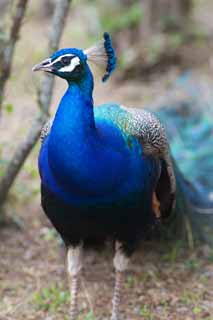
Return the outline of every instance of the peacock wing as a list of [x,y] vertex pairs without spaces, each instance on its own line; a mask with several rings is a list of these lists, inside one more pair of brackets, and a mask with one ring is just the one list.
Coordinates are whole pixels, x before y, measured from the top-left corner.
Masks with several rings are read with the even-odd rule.
[[147,110],[134,108],[127,108],[123,106],[120,107],[128,113],[128,124],[125,128],[129,134],[136,137],[140,142],[143,148],[143,152],[147,155],[151,155],[160,159],[162,165],[161,172],[155,192],[153,195],[153,208],[155,213],[157,217],[161,216],[163,219],[168,217],[174,208],[175,207],[176,193],[176,180],[174,171],[173,162],[170,155],[170,150],[165,130],[158,118],[153,114]]

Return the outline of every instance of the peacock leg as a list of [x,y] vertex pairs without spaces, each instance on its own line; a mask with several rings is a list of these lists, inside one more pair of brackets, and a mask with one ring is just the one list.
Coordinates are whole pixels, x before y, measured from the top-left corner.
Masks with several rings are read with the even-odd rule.
[[127,270],[129,259],[126,255],[123,250],[122,244],[120,242],[116,242],[115,249],[115,254],[113,262],[114,263],[115,271],[115,284],[112,302],[112,313],[111,320],[119,320],[119,310],[121,301],[122,291],[124,279],[124,272]]
[[82,267],[82,245],[81,245],[74,247],[70,247],[68,248],[67,257],[67,268],[69,280],[70,288],[70,294],[71,298],[70,307],[70,320],[75,320],[77,316],[77,302],[79,283],[80,274]]

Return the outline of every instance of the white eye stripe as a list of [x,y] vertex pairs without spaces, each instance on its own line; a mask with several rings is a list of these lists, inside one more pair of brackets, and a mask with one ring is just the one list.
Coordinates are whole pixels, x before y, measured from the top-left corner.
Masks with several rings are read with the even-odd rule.
[[[59,57],[49,64],[49,66],[51,66],[58,62],[60,62],[63,57],[74,57],[74,55],[72,54],[66,54],[64,55]],[[77,56],[76,58],[78,58]]]
[[61,72],[72,72],[78,64],[79,65],[80,65],[80,61],[79,57],[76,57],[72,59],[69,65],[63,67],[58,70]]

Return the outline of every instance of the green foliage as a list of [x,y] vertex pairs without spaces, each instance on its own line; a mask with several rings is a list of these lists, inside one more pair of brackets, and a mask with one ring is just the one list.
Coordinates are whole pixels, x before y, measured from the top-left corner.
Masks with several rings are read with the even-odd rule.
[[124,29],[133,27],[139,23],[143,17],[144,12],[142,6],[138,3],[134,3],[134,4],[128,7],[129,8],[124,8],[122,11],[115,15],[115,14],[111,16],[111,15],[108,11],[103,17],[102,15],[102,20],[101,22],[104,30],[108,30],[110,32],[116,32]]
[[[76,319],[81,320],[95,320],[96,319],[92,311],[89,312],[83,317],[80,316]],[[68,320],[71,318],[68,316],[64,316],[63,320]]]
[[0,178],[4,176],[5,172],[5,168],[8,162],[7,160],[3,158],[3,147],[4,146],[0,145]]
[[0,178],[2,178],[3,177],[5,172],[3,168],[0,168]]
[[130,275],[127,277],[126,283],[127,284],[125,284],[127,288],[133,288],[135,284],[136,279],[135,278],[134,276]]
[[202,294],[194,291],[184,289],[180,297],[180,302],[186,305],[194,304],[196,306],[198,302],[202,299]]
[[202,308],[198,306],[195,306],[195,308],[194,306],[192,310],[195,315],[197,315],[201,313],[202,312]]
[[184,40],[184,36],[183,33],[171,33],[169,38],[170,42],[170,45],[173,50],[174,50],[180,47],[183,43],[185,39]]
[[144,317],[144,319],[151,320],[155,319],[154,318],[152,311],[150,310],[146,304],[142,307],[141,307],[140,311],[140,315]]
[[0,30],[0,44],[2,42],[6,42],[7,37],[6,32],[1,29]]
[[213,262],[213,249],[210,249],[210,252],[208,258],[209,262]]
[[91,311],[85,316],[84,320],[95,320],[95,319],[94,315],[92,311]]
[[150,271],[143,272],[141,276],[140,277],[140,281],[145,284],[147,282],[153,278],[155,278],[155,273],[149,270]]
[[171,263],[175,263],[180,255],[182,251],[182,242],[180,241],[178,241],[174,243],[173,244],[169,252],[163,255],[162,258],[163,261]]
[[35,179],[39,177],[39,173],[37,167],[32,164],[28,162],[26,164],[25,162],[24,168],[26,172],[27,172],[30,177],[30,178]]
[[63,289],[55,284],[53,284],[48,288],[44,288],[39,292],[34,293],[33,298],[33,304],[39,309],[46,311],[55,312],[61,309],[62,306],[66,304],[70,301],[70,295],[68,291],[61,290]]
[[196,259],[189,259],[191,260],[187,260],[185,263],[186,268],[192,271],[193,271],[199,268],[200,266],[200,261],[199,261]]
[[14,107],[13,104],[9,103],[4,105],[3,106],[4,110],[9,114],[10,114],[14,111]]

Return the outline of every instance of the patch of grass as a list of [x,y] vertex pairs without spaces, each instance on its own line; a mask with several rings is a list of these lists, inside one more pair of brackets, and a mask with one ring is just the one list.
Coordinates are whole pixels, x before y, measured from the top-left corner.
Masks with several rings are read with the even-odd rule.
[[196,315],[200,314],[202,312],[202,308],[198,306],[194,306],[192,310],[193,314]]
[[[83,316],[80,316],[76,319],[78,320],[96,320],[96,319],[92,311],[88,312],[85,316],[81,317]],[[63,319],[64,320],[69,320],[70,318],[70,316],[65,315]]]
[[39,173],[37,167],[31,163],[27,162],[29,163],[25,163],[24,168],[24,169],[30,177],[31,179],[35,179],[39,177]]
[[171,48],[174,50],[179,48],[184,42],[185,38],[184,40],[184,35],[181,33],[172,33],[169,38]]
[[185,304],[186,305],[194,304],[196,306],[199,301],[201,297],[201,295],[200,294],[196,292],[190,291],[184,289],[181,295],[180,299],[181,303]]
[[162,260],[165,262],[168,262],[173,264],[178,261],[177,260],[181,253],[182,249],[182,242],[180,241],[176,241],[178,242],[174,243],[170,251],[170,252],[167,253],[162,256]]
[[4,110],[8,113],[6,114],[11,114],[13,112],[14,108],[13,104],[9,103],[4,105],[3,106]]
[[148,282],[148,281],[155,280],[153,281],[158,280],[160,279],[160,272],[156,270],[157,271],[152,270],[148,270],[148,271],[143,272],[141,276],[140,277],[140,281],[144,284]]
[[84,320],[95,320],[95,317],[92,311],[89,312],[89,314],[88,312],[84,318]]
[[205,274],[201,274],[200,277],[200,279],[199,279],[202,284],[207,285],[209,281],[209,279],[207,275]]
[[160,302],[160,304],[163,308],[163,312],[166,313],[169,309],[169,304],[168,300],[167,300],[163,298]]
[[191,259],[187,261],[184,263],[184,264],[186,268],[192,271],[193,271],[199,268],[201,263],[200,262],[199,260],[195,259]]
[[70,296],[69,292],[64,290],[60,287],[55,284],[52,284],[50,288],[46,287],[44,288],[39,292],[35,292],[33,295],[33,303],[36,307],[38,309],[46,311],[55,312],[61,309],[61,307],[70,302]]
[[127,277],[127,279],[125,284],[127,288],[133,288],[135,284],[135,280],[134,276],[130,275]]
[[209,262],[213,262],[213,249],[210,249],[210,252],[208,256],[208,260]]
[[144,319],[149,320],[153,320],[154,318],[154,316],[152,312],[148,307],[146,304],[142,307],[141,307],[140,311],[140,315],[144,317]]

